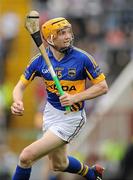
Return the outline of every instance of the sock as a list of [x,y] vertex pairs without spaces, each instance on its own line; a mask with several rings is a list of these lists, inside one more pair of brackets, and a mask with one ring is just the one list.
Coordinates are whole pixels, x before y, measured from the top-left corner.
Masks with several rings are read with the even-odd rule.
[[95,179],[95,175],[93,170],[86,165],[81,163],[80,161],[75,158],[71,156],[68,156],[69,163],[68,167],[63,171],[66,172],[78,174],[86,178],[86,179],[90,179],[91,180]]
[[17,165],[16,170],[12,179],[13,180],[29,180],[31,172],[31,168],[23,168],[19,166],[18,167]]

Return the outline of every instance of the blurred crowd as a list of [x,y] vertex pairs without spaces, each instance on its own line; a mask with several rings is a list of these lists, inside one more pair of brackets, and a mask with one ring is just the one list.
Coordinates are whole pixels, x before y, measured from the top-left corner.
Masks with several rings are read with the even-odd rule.
[[19,30],[19,17],[16,13],[8,11],[10,12],[3,14],[0,18],[0,67],[0,165],[0,179],[3,180],[7,180],[11,178],[10,176],[13,169],[13,163],[15,166],[16,160],[16,156],[10,149],[6,143],[7,141],[6,136],[7,138],[7,133],[9,126],[10,128],[10,123],[11,117],[10,108],[12,101],[12,96],[13,84],[7,80],[7,64],[8,58],[13,49],[13,45],[14,41],[17,37]]
[[12,84],[9,82],[8,82],[6,77],[7,75],[6,67],[9,54],[12,52],[13,48],[12,48],[14,40],[16,39],[18,34],[19,28],[19,18],[17,14],[9,11],[8,13],[3,14],[0,18],[0,27],[1,25],[0,32],[0,71],[0,124],[4,126],[1,127],[8,127],[9,123],[10,113],[9,111],[11,102]]
[[[111,86],[112,84],[119,75],[124,68],[133,58],[133,0],[32,0],[32,8],[38,10],[40,13],[40,23],[43,23],[47,19],[56,17],[61,16],[66,17],[70,21],[72,25],[75,38],[74,39],[74,45],[92,54],[104,72],[107,78],[108,85]],[[13,50],[13,41],[17,38],[19,31],[19,16],[13,12],[9,12],[0,17],[0,70],[0,132],[4,134],[10,125],[10,107],[12,99],[11,97],[12,89],[12,84],[6,80],[6,67],[8,56]],[[38,106],[40,103],[39,109],[37,109],[37,114],[35,114],[35,126],[40,128],[40,119],[42,111],[42,98],[46,96],[45,89],[40,82],[40,84],[38,84],[35,96],[36,96]],[[8,163],[3,150],[5,147],[7,150],[7,146],[3,145],[3,141],[4,137],[0,135],[0,144],[2,148],[0,154],[0,162],[2,158],[3,163],[3,167],[0,166],[0,180],[6,180],[10,179],[9,175],[12,168],[8,167],[9,170],[7,174],[3,169]],[[127,168],[126,164],[129,159],[132,162],[129,155],[125,156],[130,152],[133,153],[132,143],[128,148],[126,152],[122,146],[121,149],[126,153],[122,156],[120,156],[115,159],[115,163],[117,161],[121,162],[120,165],[124,170],[122,175],[126,180],[125,173],[131,168]],[[99,160],[96,155],[92,155],[91,158],[87,157],[86,161],[93,162]],[[114,177],[107,174],[105,178],[110,180]],[[118,177],[119,168],[114,179]],[[89,106],[90,110],[94,108],[94,105]],[[15,156],[12,154],[13,158],[15,162]],[[3,174],[6,176],[2,179]],[[128,178],[130,180],[132,179],[129,176]],[[133,179],[131,171],[130,173]],[[5,154],[8,156],[9,153]],[[3,157],[5,159],[3,162]],[[114,158],[112,161],[114,162]],[[113,154],[113,147],[112,152]]]

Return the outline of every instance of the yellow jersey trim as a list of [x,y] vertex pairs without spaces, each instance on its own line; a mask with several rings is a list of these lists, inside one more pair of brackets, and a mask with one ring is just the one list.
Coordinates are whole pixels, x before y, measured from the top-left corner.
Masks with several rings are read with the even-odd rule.
[[26,79],[24,75],[21,75],[20,80],[24,83],[22,84],[28,85],[30,83],[29,80]]
[[96,78],[90,81],[94,84],[96,84],[104,80],[105,80],[105,75],[103,73],[101,74]]

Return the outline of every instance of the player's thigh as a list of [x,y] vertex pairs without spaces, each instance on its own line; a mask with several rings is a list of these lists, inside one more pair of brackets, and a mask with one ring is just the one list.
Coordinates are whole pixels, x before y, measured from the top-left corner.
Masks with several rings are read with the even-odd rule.
[[63,170],[67,167],[68,163],[67,156],[67,144],[63,145],[63,146],[56,149],[50,153],[48,155],[50,165],[50,169],[57,170]]
[[34,142],[30,145],[26,147],[22,153],[29,157],[32,161],[34,161],[46,155],[50,152],[59,147],[60,147],[67,143],[64,141],[49,130],[43,135],[43,137],[38,140]]

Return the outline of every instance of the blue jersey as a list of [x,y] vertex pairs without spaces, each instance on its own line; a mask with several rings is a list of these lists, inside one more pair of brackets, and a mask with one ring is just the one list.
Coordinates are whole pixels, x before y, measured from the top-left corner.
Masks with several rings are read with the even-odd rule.
[[[68,93],[71,94],[79,93],[85,90],[86,79],[88,78],[93,84],[99,83],[101,81],[105,79],[105,77],[98,65],[92,56],[84,51],[75,47],[71,47],[73,48],[70,48],[61,61],[56,60],[52,53],[50,49],[48,47],[47,52],[48,56],[57,75],[60,81],[63,90]],[[61,106],[57,92],[57,89],[55,85],[51,75],[48,69],[48,67],[45,61],[41,55],[42,54],[39,54],[33,58],[26,68],[24,73],[21,77],[21,79],[26,85],[36,77],[38,76],[43,78],[46,85],[46,87],[48,98],[47,97],[48,102],[56,108],[65,111],[65,108]],[[84,102],[78,102],[71,106],[71,110],[74,111],[78,111],[84,108]]]

